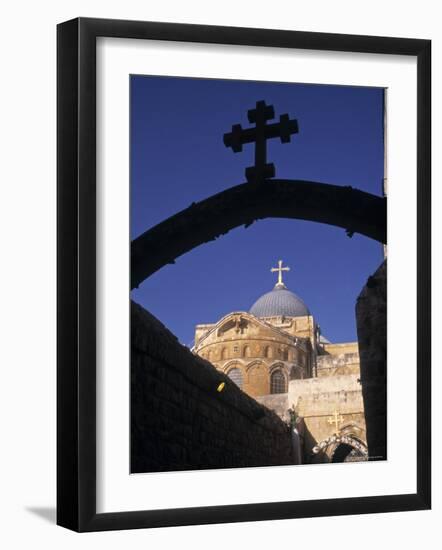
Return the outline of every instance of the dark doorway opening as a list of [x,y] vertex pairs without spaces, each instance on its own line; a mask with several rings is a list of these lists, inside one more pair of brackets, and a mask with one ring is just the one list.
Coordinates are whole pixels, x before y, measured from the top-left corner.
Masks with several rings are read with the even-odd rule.
[[332,461],[333,463],[342,462],[347,462],[356,461],[361,459],[362,455],[357,449],[348,444],[340,443],[333,454]]

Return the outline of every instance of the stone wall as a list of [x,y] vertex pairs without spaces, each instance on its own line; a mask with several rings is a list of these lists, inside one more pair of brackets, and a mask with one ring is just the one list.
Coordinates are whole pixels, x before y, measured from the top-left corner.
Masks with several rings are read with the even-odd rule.
[[367,438],[370,460],[381,460],[387,458],[386,442],[387,438],[386,412],[387,402],[386,390],[387,380],[387,289],[387,272],[386,261],[384,261],[373,276],[369,277],[366,285],[357,299],[356,310],[358,336],[360,356],[361,383],[366,416],[367,432]]
[[360,359],[358,353],[344,353],[337,355],[323,355],[317,356],[317,364],[316,362],[317,376],[320,377],[348,374],[355,374],[359,376],[360,370]]
[[325,353],[333,355],[337,355],[353,353],[358,353],[358,342],[347,342],[343,343],[326,343],[322,344],[322,348]]
[[288,402],[288,393],[282,393],[280,394],[272,394],[256,397],[256,400],[263,405],[272,410],[281,418],[288,423],[290,421]]
[[[331,377],[322,377],[291,381],[289,385],[288,402],[289,407],[295,407],[296,415],[303,418],[306,433],[305,444],[305,451],[307,455],[315,445],[331,436],[338,430],[350,425],[355,426],[362,435],[360,439],[365,439],[365,421],[361,386],[358,380],[359,376],[355,374],[335,375]],[[338,428],[333,424],[333,416],[336,411],[340,420]]]
[[[289,428],[277,415],[245,394],[224,374],[180,344],[174,336],[156,319],[140,306],[132,302],[131,307],[131,472],[151,472],[216,468],[249,467],[294,464],[293,447]],[[223,392],[216,391],[222,381],[225,385]]]

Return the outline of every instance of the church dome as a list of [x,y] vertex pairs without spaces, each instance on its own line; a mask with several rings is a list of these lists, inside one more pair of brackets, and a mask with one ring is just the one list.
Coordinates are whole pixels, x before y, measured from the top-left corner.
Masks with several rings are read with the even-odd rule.
[[288,290],[284,284],[278,283],[273,290],[260,297],[253,305],[250,310],[250,313],[256,317],[286,316],[291,317],[307,316],[311,314],[304,302],[294,293]]

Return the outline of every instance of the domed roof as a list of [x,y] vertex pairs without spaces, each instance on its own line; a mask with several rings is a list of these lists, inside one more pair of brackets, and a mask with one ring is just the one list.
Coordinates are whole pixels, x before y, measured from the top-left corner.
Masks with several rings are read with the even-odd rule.
[[282,282],[275,285],[273,290],[260,297],[252,306],[250,310],[250,313],[257,317],[287,316],[292,317],[307,316],[311,314],[304,302],[294,293],[288,290]]

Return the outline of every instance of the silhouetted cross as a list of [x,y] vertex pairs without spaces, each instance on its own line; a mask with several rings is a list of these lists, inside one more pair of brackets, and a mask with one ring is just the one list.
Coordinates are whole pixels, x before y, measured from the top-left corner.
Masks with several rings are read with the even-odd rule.
[[273,163],[267,163],[266,140],[279,137],[282,143],[289,143],[292,134],[298,133],[298,124],[296,119],[290,119],[288,114],[280,115],[280,122],[267,125],[266,122],[275,117],[273,105],[266,105],[265,101],[257,101],[255,109],[248,110],[248,119],[250,123],[255,123],[255,127],[243,129],[240,124],[233,125],[230,133],[224,134],[224,143],[226,147],[231,147],[234,153],[242,151],[243,144],[250,143],[255,143],[255,166],[246,168],[246,174],[247,182],[263,182],[269,178],[274,177],[275,173],[275,168]]

